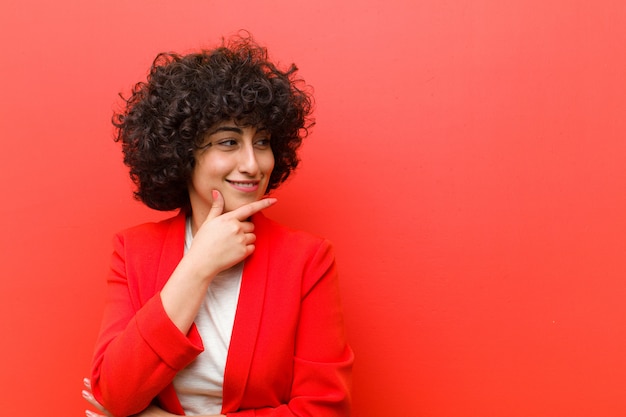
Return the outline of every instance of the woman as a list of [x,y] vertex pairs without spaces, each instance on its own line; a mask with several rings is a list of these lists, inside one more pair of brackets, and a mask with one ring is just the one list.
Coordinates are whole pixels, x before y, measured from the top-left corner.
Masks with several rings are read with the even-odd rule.
[[266,51],[248,38],[236,38],[216,49],[187,55],[161,54],[156,58],[146,82],[137,84],[123,111],[114,117],[118,141],[122,143],[124,158],[136,187],[136,197],[154,210],[180,210],[178,215],[162,222],[141,225],[117,234],[102,328],[96,346],[90,385],[83,395],[106,414],[121,417],[140,413],[143,417],[172,415],[237,416],[347,416],[350,412],[350,382],[353,353],[345,341],[334,258],[328,242],[305,233],[290,230],[266,218],[261,211],[277,201],[265,195],[280,185],[298,165],[297,151],[310,125],[311,98],[295,77],[295,65],[283,72],[268,60]]

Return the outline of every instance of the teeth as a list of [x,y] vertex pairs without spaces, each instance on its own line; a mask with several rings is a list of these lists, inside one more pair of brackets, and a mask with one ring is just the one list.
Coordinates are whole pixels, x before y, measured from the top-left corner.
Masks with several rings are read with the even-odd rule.
[[254,186],[254,184],[252,183],[247,183],[231,182],[234,184],[241,187],[248,187],[250,188]]

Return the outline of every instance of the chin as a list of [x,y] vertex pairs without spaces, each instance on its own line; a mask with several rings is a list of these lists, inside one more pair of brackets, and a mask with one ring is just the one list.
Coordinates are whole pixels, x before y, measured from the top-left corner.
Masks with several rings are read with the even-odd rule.
[[233,198],[229,198],[225,199],[225,204],[224,211],[229,212],[237,209],[247,204],[260,200],[263,196],[246,197]]

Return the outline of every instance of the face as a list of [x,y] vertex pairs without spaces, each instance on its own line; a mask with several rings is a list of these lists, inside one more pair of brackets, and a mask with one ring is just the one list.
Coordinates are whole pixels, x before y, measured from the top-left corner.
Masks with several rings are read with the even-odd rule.
[[214,126],[206,133],[204,146],[195,153],[195,166],[189,186],[189,194],[194,218],[204,219],[210,210],[212,203],[212,190],[218,190],[223,196],[225,203],[224,212],[231,211],[246,204],[262,198],[265,194],[274,165],[274,159],[270,144],[270,133],[263,128],[237,126],[233,121],[225,121]]

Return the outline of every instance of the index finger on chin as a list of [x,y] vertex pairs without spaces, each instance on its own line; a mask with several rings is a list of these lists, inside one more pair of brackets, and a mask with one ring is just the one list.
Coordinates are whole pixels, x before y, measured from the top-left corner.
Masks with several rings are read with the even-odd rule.
[[232,213],[238,220],[243,221],[247,219],[254,214],[276,203],[277,199],[275,198],[267,198],[244,205],[233,211]]

